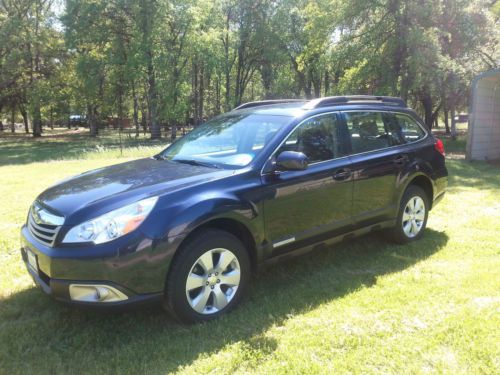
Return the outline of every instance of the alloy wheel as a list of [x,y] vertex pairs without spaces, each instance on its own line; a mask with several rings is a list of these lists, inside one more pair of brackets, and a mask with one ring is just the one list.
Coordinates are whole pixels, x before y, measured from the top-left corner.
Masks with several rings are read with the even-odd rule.
[[420,232],[423,226],[426,212],[425,203],[420,196],[412,196],[408,201],[405,207],[402,217],[402,222],[403,230],[406,236],[410,238],[417,236]]
[[193,265],[187,277],[185,290],[187,299],[190,305],[196,312],[207,315],[216,313],[225,308],[231,301],[234,297],[240,283],[241,275],[240,265],[236,256],[229,250],[222,248],[217,248],[209,250],[199,257]]

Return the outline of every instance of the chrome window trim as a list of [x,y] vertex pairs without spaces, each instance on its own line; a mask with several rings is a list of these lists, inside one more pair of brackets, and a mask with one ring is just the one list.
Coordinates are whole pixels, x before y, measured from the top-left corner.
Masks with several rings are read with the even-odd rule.
[[406,116],[415,121],[415,122],[425,134],[423,137],[415,141],[399,145],[392,146],[384,148],[357,153],[351,153],[347,155],[331,159],[309,164],[311,166],[333,161],[334,160],[340,160],[351,157],[367,154],[379,152],[383,150],[388,150],[397,147],[403,147],[415,144],[423,141],[428,138],[430,133],[420,122],[404,111],[390,110],[377,110],[350,109],[346,110],[339,110],[319,113],[307,118],[303,120],[290,131],[285,138],[273,151],[270,156],[263,165],[261,169],[261,176],[267,175],[263,171],[269,160],[274,156],[278,149],[282,146],[295,130],[305,122],[313,118],[324,115],[331,114],[335,114],[340,116],[344,113],[355,112],[366,112],[389,113],[393,114],[396,113]]
[[289,132],[285,138],[273,151],[260,170],[260,175],[265,177],[264,168],[269,161],[279,149],[287,140],[297,128],[305,122],[316,117],[329,114],[342,115],[342,113],[355,112],[370,112],[398,114],[408,117],[413,120],[424,133],[425,135],[421,138],[415,141],[399,145],[391,146],[363,152],[354,153],[336,158],[316,162],[308,165],[315,165],[330,162],[334,160],[340,160],[356,156],[379,152],[383,150],[389,150],[396,147],[403,147],[415,144],[426,140],[429,136],[430,132],[417,120],[405,112],[401,111],[374,109],[365,110],[361,109],[350,109],[346,110],[341,110],[318,113],[301,121]]

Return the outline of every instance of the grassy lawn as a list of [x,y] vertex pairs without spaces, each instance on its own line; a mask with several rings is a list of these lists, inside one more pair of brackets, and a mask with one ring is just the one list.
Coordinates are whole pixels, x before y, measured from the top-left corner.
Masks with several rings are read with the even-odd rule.
[[[242,305],[231,314],[215,322],[193,326],[180,326],[159,308],[155,307],[131,312],[107,314],[80,310],[55,303],[35,287],[21,261],[19,251],[19,229],[25,219],[29,205],[44,188],[65,177],[91,169],[154,153],[165,146],[161,141],[153,145],[144,140],[126,139],[121,153],[115,137],[92,141],[79,133],[33,141],[23,138],[2,135],[0,139],[0,320],[0,374],[107,373],[143,373],[162,374],[170,372],[197,373],[440,373],[459,374],[482,373],[500,373],[500,169],[485,163],[449,160],[450,186],[445,199],[431,212],[425,237],[417,243],[406,246],[387,244],[379,234],[364,237],[270,268],[253,281],[249,296]],[[464,141],[454,144],[447,140],[447,146],[458,150]]]

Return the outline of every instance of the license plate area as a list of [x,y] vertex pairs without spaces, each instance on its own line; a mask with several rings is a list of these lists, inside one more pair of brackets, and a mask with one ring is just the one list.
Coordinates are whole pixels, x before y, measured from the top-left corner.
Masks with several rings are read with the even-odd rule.
[[31,250],[27,249],[25,249],[27,257],[27,262],[29,267],[38,275],[38,266],[37,257]]

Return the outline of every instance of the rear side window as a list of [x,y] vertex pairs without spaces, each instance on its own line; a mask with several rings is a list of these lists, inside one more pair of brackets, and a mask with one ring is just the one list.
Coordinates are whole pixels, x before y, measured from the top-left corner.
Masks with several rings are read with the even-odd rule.
[[393,142],[387,132],[381,112],[349,112],[344,114],[351,139],[352,153],[361,153],[385,148],[391,146]]
[[425,133],[421,127],[417,123],[414,119],[407,115],[399,113],[395,113],[393,114],[396,119],[397,123],[399,127],[398,129],[401,133],[402,138],[404,139],[405,143],[410,143],[418,140],[424,137]]
[[389,147],[413,142],[424,137],[425,133],[412,117],[407,115],[398,113],[382,112],[346,112],[345,117],[351,140],[352,153],[359,153],[383,149]]
[[344,155],[339,138],[339,125],[335,114],[325,114],[308,119],[292,132],[283,145],[279,149],[276,154],[277,155],[284,151],[295,151],[304,153],[308,158],[310,163],[320,162],[333,159]]

